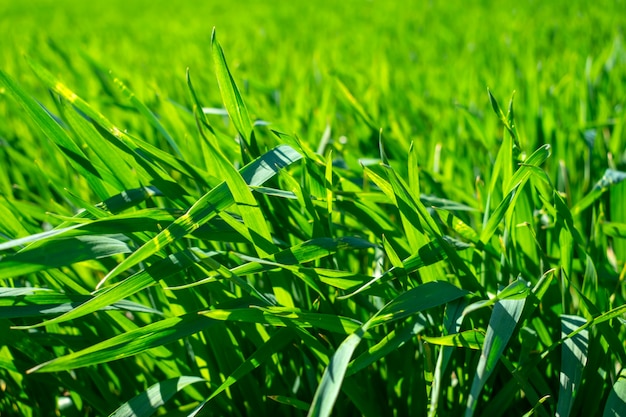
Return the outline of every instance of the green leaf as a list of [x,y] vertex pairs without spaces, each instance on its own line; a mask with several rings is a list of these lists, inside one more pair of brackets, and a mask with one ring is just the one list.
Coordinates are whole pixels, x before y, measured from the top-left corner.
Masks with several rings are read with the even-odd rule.
[[341,344],[331,359],[330,363],[326,368],[316,391],[307,415],[309,417],[329,417],[341,387],[347,367],[354,351],[363,337],[368,328],[367,323],[354,333],[349,335]]
[[470,395],[468,399],[465,415],[467,417],[473,416],[481,392],[487,380],[494,370],[512,335],[521,316],[525,304],[526,298],[521,299],[501,300],[495,304],[489,323],[480,358],[472,384]]
[[370,318],[370,326],[375,326],[410,316],[415,313],[447,303],[469,294],[469,292],[461,289],[445,281],[433,281],[418,286],[403,293],[390,302],[377,313],[376,317]]
[[626,370],[623,368],[620,372],[618,379],[613,386],[605,405],[603,417],[617,417],[626,415]]
[[264,308],[251,306],[251,308],[231,309],[218,309],[205,311],[198,313],[214,320],[235,322],[267,324],[278,327],[293,326],[306,328],[313,327],[326,330],[340,334],[349,334],[357,330],[362,325],[359,321],[346,317],[328,314],[307,312],[296,310],[292,308],[276,307],[270,307]]
[[407,317],[418,312],[444,304],[462,297],[469,293],[446,282],[440,281],[432,281],[407,291],[391,301],[355,332],[349,335],[341,344],[333,356],[323,375],[312,402],[308,413],[308,417],[326,417],[330,415],[342,384],[348,365],[355,350],[369,328]]
[[198,314],[190,314],[183,316],[164,319],[137,329],[129,331],[81,350],[49,361],[36,366],[27,371],[28,373],[41,372],[55,372],[74,369],[112,361],[136,355],[156,347],[162,346],[176,341],[205,329],[218,322]]
[[[226,182],[222,183],[205,194],[184,214],[179,217],[164,230],[137,250],[110,272],[100,281],[99,286],[109,279],[116,276],[152,255],[173,242],[193,232],[235,202],[234,198]],[[241,169],[241,175],[246,183],[253,186],[261,185],[275,175],[282,169],[300,159],[301,155],[288,146],[282,145],[265,154]]]
[[208,382],[204,379],[199,377],[187,376],[180,377],[166,380],[153,385],[143,393],[126,402],[115,411],[108,416],[111,417],[149,417],[162,405],[166,403],[173,395],[182,390],[187,386],[194,383],[203,382]]
[[159,279],[164,279],[176,273],[183,271],[188,267],[197,263],[209,257],[209,255],[195,248],[190,249],[170,255],[166,258],[155,263],[146,269],[138,272],[120,282],[96,292],[94,296],[77,306],[57,317],[41,323],[30,326],[20,326],[14,328],[21,329],[25,329],[45,326],[50,324],[59,323],[78,318],[113,304],[157,283]]
[[60,239],[23,250],[17,253],[0,258],[0,279],[14,277],[52,268],[58,268],[87,260],[103,258],[119,254],[130,253],[132,249],[122,240],[127,240],[123,235],[112,236],[82,236]]
[[238,132],[245,141],[249,141],[251,137],[253,128],[247,109],[226,62],[222,48],[217,40],[215,28],[214,27],[211,37],[211,51],[215,67],[215,71],[222,98],[228,112],[230,118]]
[[[589,334],[588,330],[583,330],[572,337],[566,339],[562,346],[560,379],[560,384],[556,415],[560,417],[569,417],[577,393],[580,388],[584,368],[587,362],[587,358],[589,342]],[[573,331],[586,323],[585,319],[579,316],[561,315],[561,337],[565,337]]]
[[[17,102],[22,106],[26,113],[41,130],[67,157],[74,169],[88,180],[93,190],[97,191],[100,197],[103,199],[106,193],[101,183],[101,176],[104,170],[96,168],[78,146],[74,142],[67,133],[53,118],[43,107],[21,89],[18,84],[2,71],[0,71],[0,84],[3,84]],[[115,183],[111,179],[110,182]]]
[[422,338],[425,342],[436,345],[445,346],[449,346],[461,348],[466,348],[478,350],[482,348],[484,342],[485,336],[482,331],[474,330],[470,330],[459,333],[456,333],[444,336],[436,337],[422,336]]
[[124,82],[110,73],[114,83],[115,83],[129,101],[150,124],[163,136],[179,158],[183,159],[183,156],[174,139],[151,110],[132,92]]
[[615,170],[608,168],[602,178],[596,183],[588,194],[575,204],[571,211],[573,215],[577,215],[596,201],[608,190],[614,185],[626,180],[626,172],[624,172]]

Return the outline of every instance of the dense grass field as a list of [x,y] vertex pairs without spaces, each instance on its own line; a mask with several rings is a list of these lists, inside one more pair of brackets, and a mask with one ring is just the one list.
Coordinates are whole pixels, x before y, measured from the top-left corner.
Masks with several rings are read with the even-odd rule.
[[0,416],[265,416],[626,416],[626,58],[624,1],[375,1],[266,2],[58,1],[0,2],[0,407]]

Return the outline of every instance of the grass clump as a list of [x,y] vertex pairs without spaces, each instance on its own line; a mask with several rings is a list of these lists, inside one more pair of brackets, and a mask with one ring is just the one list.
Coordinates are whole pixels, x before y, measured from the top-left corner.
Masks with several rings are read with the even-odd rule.
[[[145,47],[125,65],[105,59],[113,50],[73,39],[65,23],[98,7],[78,5],[56,23],[57,33],[39,46],[40,32],[13,41],[29,49],[28,58],[17,60],[12,49],[0,74],[1,193],[0,198],[0,406],[1,415],[332,415],[586,415],[626,414],[625,348],[626,172],[623,99],[626,59],[613,2],[600,13],[577,4],[550,25],[529,36],[520,23],[531,8],[475,6],[460,14],[454,6],[377,4],[353,1],[318,15],[297,2],[277,11],[253,4],[244,31],[259,30],[263,37],[235,38],[233,10],[206,9],[224,18],[219,34],[175,19],[199,12],[189,8],[175,9],[166,24],[184,46],[170,45],[171,65],[158,50],[150,16],[164,9],[147,7],[143,18],[117,26]],[[291,20],[297,13],[322,28],[316,38]],[[129,83],[121,75],[143,62],[146,77]],[[599,23],[589,39],[577,22]],[[191,67],[177,77],[168,71],[182,62]],[[105,17],[93,20],[90,31],[105,30]],[[409,6],[422,11],[421,16],[405,16],[399,12]],[[299,42],[278,42],[290,28]],[[120,37],[119,50],[130,52],[129,37]],[[531,12],[554,17],[552,5]],[[494,91],[520,91],[507,101]],[[19,20],[20,6],[2,6]],[[204,29],[202,44],[187,38]],[[450,24],[430,23],[432,16]],[[434,28],[432,39],[421,32]]]

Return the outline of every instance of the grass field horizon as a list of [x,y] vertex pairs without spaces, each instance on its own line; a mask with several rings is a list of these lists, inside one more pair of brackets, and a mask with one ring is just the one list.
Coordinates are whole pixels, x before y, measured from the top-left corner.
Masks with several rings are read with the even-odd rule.
[[346,1],[260,3],[76,2],[33,1],[1,4],[0,137],[0,416],[294,415],[485,416],[514,415],[617,416],[626,414],[626,289],[626,55],[624,1],[574,2],[408,2]]

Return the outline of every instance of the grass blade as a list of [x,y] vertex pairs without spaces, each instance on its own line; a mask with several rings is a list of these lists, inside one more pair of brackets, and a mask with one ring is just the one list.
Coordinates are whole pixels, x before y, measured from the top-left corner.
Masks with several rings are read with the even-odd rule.
[[[149,257],[173,242],[196,230],[202,225],[215,217],[218,213],[231,205],[235,202],[226,182],[222,182],[221,184],[204,195],[194,203],[190,209],[167,228],[140,248],[127,258],[102,279],[98,286],[102,285],[107,280],[118,275],[124,271]],[[300,159],[301,155],[286,145],[282,145],[265,154],[242,169],[241,175],[248,185],[256,186],[261,185],[275,175],[282,169]]]
[[495,304],[489,323],[480,358],[473,381],[464,416],[469,417],[473,416],[480,394],[487,380],[494,370],[507,344],[514,332],[524,307],[526,299],[509,299],[500,301]]
[[[560,387],[556,415],[560,417],[569,417],[575,398],[581,383],[583,371],[587,361],[588,348],[589,342],[589,334],[588,330],[583,330],[572,337],[566,339],[562,346],[560,380]],[[586,323],[585,319],[579,316],[563,315],[561,317],[562,324],[561,337],[565,337],[573,331]]]
[[180,377],[166,380],[153,385],[146,391],[120,406],[117,410],[110,414],[109,417],[150,417],[161,406],[167,402],[173,395],[182,390],[187,386],[194,383],[203,382],[207,382],[203,378],[190,376],[182,376]]
[[215,28],[214,27],[211,37],[211,51],[215,67],[215,71],[223,101],[233,124],[245,142],[250,142],[253,128],[247,109],[226,62],[225,56],[221,46],[217,40]]
[[610,394],[605,406],[603,417],[617,417],[626,415],[626,371],[622,369],[617,380],[613,386]]

